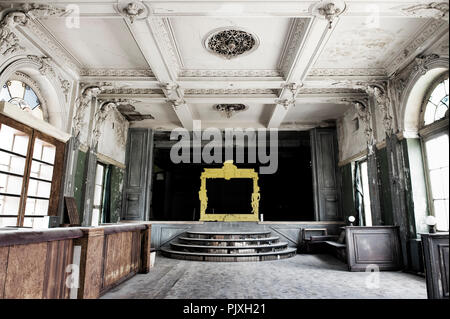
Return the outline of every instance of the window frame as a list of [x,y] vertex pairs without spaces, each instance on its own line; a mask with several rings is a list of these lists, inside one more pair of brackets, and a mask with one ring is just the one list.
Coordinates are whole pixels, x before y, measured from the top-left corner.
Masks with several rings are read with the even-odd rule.
[[427,204],[428,209],[427,210],[428,216],[435,216],[433,195],[431,185],[430,171],[428,163],[428,155],[426,149],[425,143],[430,140],[446,134],[450,139],[449,130],[449,117],[444,117],[433,122],[425,126],[425,121],[424,117],[428,102],[433,92],[440,83],[449,77],[449,73],[447,72],[435,79],[428,89],[423,102],[420,114],[420,126],[419,133],[420,143],[424,169]]
[[[28,136],[27,154],[24,156],[25,160],[25,164],[20,197],[19,208],[17,215],[17,222],[15,227],[23,227],[25,218],[43,218],[47,216],[58,216],[58,213],[62,190],[62,182],[64,163],[65,147],[65,143],[58,140],[26,125],[16,121],[10,117],[0,114],[0,129],[3,124],[22,132]],[[38,215],[35,217],[31,215],[26,215],[26,204],[28,196],[28,188],[30,181],[31,166],[33,159],[33,152],[36,139],[39,139],[55,146],[55,156],[53,165],[53,169],[48,208],[46,216]]]

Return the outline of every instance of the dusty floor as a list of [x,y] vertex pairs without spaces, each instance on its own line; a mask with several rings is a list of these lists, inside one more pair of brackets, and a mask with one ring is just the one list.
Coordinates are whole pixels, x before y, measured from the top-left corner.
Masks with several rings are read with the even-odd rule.
[[178,298],[182,299],[199,298],[229,299],[266,298],[276,299],[325,298],[427,298],[425,279],[415,275],[399,272],[380,272],[378,283],[373,273],[349,272],[343,263],[331,256],[325,255],[297,255],[292,258],[275,261],[231,263],[185,261],[166,258],[158,255],[153,269],[147,274],[139,274],[108,292],[103,298]]

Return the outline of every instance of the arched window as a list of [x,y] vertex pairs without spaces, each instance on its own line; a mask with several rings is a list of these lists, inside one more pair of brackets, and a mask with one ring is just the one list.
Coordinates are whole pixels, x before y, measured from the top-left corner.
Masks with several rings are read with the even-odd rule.
[[16,105],[22,109],[30,113],[37,118],[43,120],[44,118],[41,102],[36,93],[29,85],[21,81],[17,80],[10,80],[3,84],[0,93],[0,101],[5,101]]
[[433,86],[428,98],[425,102],[422,114],[422,126],[420,133],[422,140],[424,156],[424,160],[427,182],[429,209],[430,214],[436,217],[438,231],[449,231],[449,136],[448,127],[449,79],[447,74],[442,78]]

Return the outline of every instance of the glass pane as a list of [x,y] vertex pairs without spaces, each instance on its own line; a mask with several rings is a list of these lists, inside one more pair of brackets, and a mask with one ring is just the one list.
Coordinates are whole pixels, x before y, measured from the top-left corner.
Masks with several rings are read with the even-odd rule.
[[37,138],[36,137],[35,141],[33,153],[33,159],[41,160],[51,164],[54,164],[54,162],[56,147],[53,145],[41,140]]
[[439,169],[437,169],[429,172],[431,188],[432,198],[435,199],[441,199],[445,198],[444,187],[444,180],[445,176],[443,176],[443,170]]
[[28,196],[34,196],[41,197],[50,198],[51,187],[51,183],[49,182],[38,181],[36,180],[30,179],[28,189]]
[[0,151],[0,171],[6,172],[23,175],[24,173],[25,163],[26,159],[22,157],[17,156],[6,153],[7,152]]
[[426,151],[428,163],[429,170],[442,167],[448,167],[449,163],[449,144],[448,135],[445,134],[435,138],[429,140],[425,142]]
[[4,101],[8,102],[11,98],[10,94],[9,93],[9,89],[8,91],[7,86],[8,85],[4,84],[0,92],[0,101]]
[[6,125],[1,123],[0,128],[0,148],[8,151],[12,151],[19,154],[26,156],[28,149],[28,143],[29,137],[22,132]]
[[25,217],[24,220],[24,227],[31,227],[37,229],[43,229],[48,228],[49,221],[48,218],[44,217],[45,218],[39,217],[41,218],[33,218]]
[[47,215],[48,213],[49,200],[44,200],[27,198],[26,208],[25,211],[25,215]]
[[444,85],[443,83],[440,83],[434,90],[431,95],[429,100],[430,100],[433,104],[438,105],[440,101],[446,94],[445,90]]
[[30,176],[33,177],[43,179],[49,181],[53,180],[52,179],[53,171],[53,166],[37,162],[33,160],[32,162]]
[[40,104],[40,102],[34,91],[28,86],[26,86],[24,98],[25,102],[29,105],[32,110]]
[[362,164],[361,162],[361,173],[363,190],[364,200],[364,210],[365,226],[372,226],[371,208],[370,203],[369,184],[367,166],[367,162],[363,162]]
[[18,197],[14,197],[2,195],[0,195],[0,215],[18,215],[19,210],[20,198]]
[[92,225],[90,226],[98,226],[99,222],[99,216],[100,212],[99,209],[95,208],[94,210],[93,208],[92,221]]
[[17,218],[15,217],[0,217],[0,227],[13,226],[17,226]]
[[102,193],[102,186],[100,185],[95,185],[94,198],[94,205],[99,206],[101,205]]
[[25,89],[25,85],[21,81],[13,80],[12,81],[8,81],[8,84],[11,97],[18,97],[22,98],[24,97]]
[[0,193],[5,193],[10,194],[21,195],[23,178],[0,173]]
[[435,200],[434,203],[434,213],[436,218],[437,224],[437,229],[443,231],[448,231],[449,229],[449,200]]
[[102,185],[103,181],[103,174],[104,168],[103,166],[98,164],[96,169],[96,173],[95,184],[98,185]]

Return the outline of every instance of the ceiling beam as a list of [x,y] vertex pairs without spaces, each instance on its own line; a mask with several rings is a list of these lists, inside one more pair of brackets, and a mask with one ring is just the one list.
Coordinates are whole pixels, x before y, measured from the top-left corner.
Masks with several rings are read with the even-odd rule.
[[278,98],[275,102],[276,104],[272,115],[267,125],[268,128],[279,128],[290,109],[294,104],[298,91],[295,87],[301,86],[306,78],[309,71],[311,69],[327,41],[331,35],[338,22],[337,17],[330,28],[327,20],[321,19],[314,17],[310,21],[302,41],[298,47],[294,58],[286,77],[286,84],[282,90]]
[[178,84],[176,84],[177,75],[177,71],[173,69],[174,65],[170,57],[172,53],[170,48],[166,47],[171,43],[160,43],[166,40],[162,38],[167,35],[163,19],[151,17],[143,20],[138,20],[131,23],[128,19],[124,19],[130,31],[160,86],[167,98],[166,102],[172,104],[174,110],[184,128],[191,130],[193,129],[193,118],[190,110],[183,98],[183,91],[179,89]]

